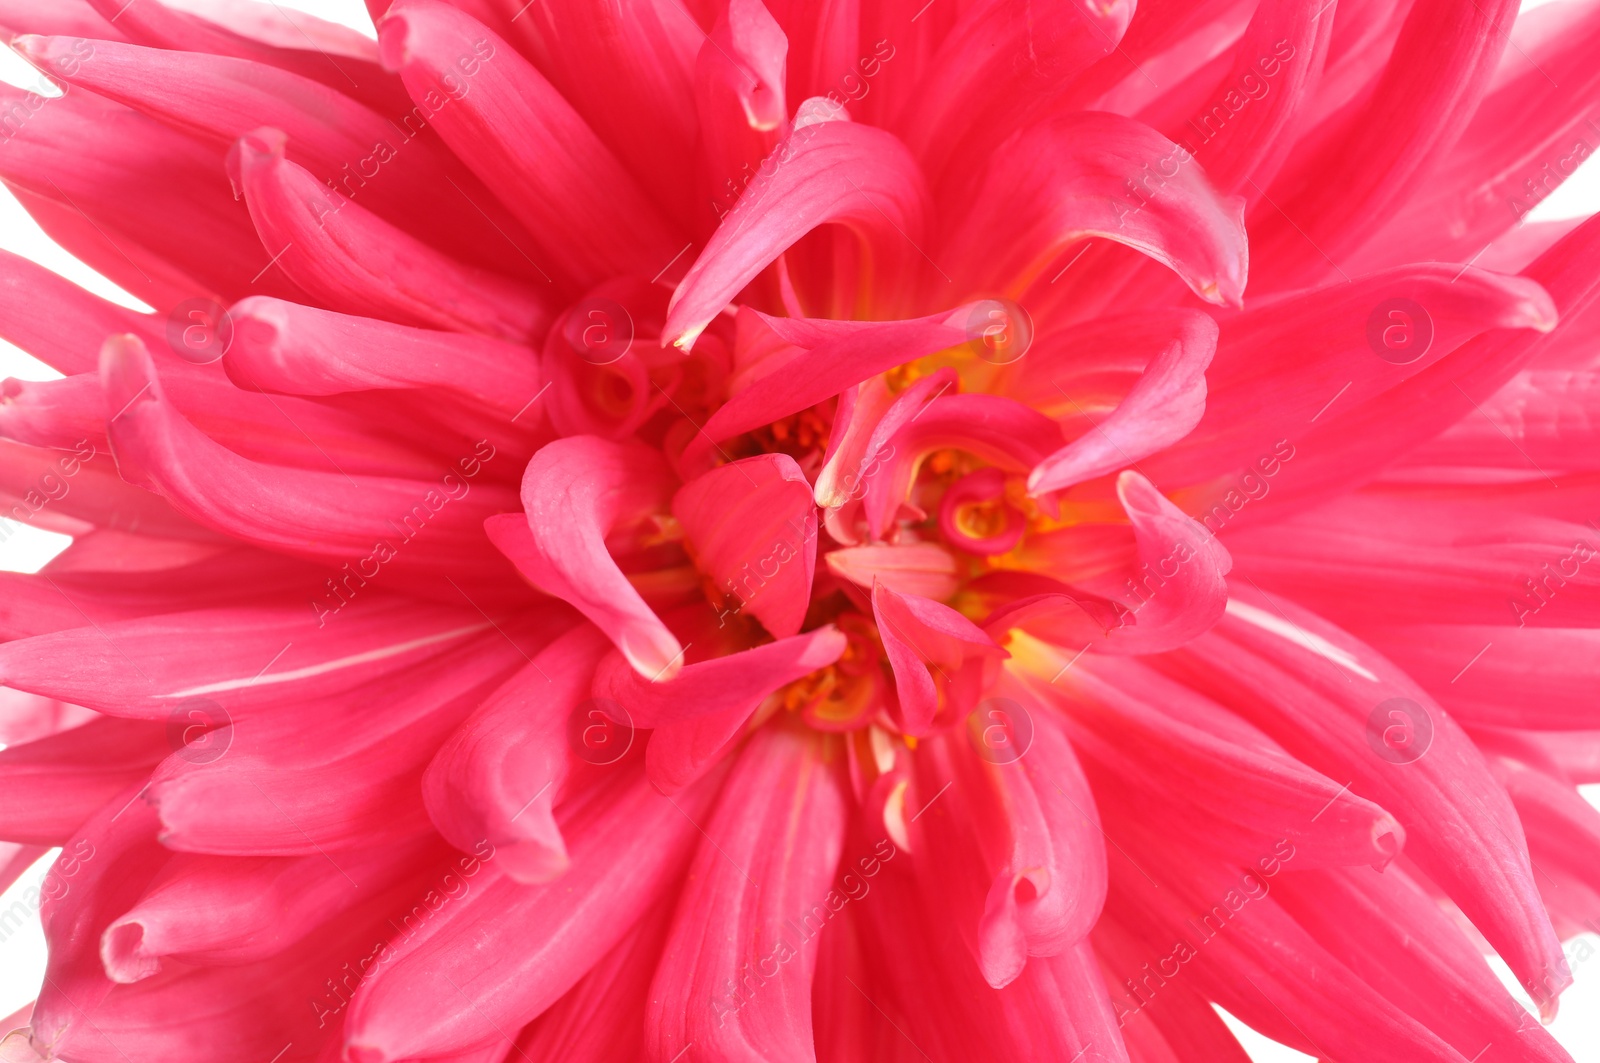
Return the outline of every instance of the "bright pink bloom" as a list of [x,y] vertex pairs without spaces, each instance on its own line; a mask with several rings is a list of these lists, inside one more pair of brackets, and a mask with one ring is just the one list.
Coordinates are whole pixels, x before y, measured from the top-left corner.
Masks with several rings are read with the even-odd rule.
[[60,845],[41,897],[51,965],[4,1058],[263,1063],[972,1060],[1243,1061],[1212,1003],[1314,1057],[1387,1063],[1555,1063],[1568,1058],[1495,982],[1482,952],[1497,951],[1548,1017],[1570,979],[1561,939],[1600,926],[1600,817],[1575,790],[1600,779],[1600,357],[1600,223],[1519,224],[1595,143],[1600,1],[1572,0],[1514,22],[1515,1],[1100,0],[370,0],[378,42],[247,0],[0,0],[0,21],[64,97],[5,92],[0,175],[51,235],[159,311],[125,312],[15,257],[0,257],[0,333],[65,375],[0,386],[0,498],[8,515],[75,538],[41,574],[0,576],[0,884]]

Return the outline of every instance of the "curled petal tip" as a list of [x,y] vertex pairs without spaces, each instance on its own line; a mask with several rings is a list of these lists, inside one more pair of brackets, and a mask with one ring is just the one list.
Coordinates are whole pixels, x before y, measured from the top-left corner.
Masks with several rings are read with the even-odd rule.
[[150,955],[145,948],[145,926],[137,920],[115,922],[104,932],[101,942],[101,958],[107,977],[117,984],[131,984],[152,976],[160,971],[162,965],[159,957]]
[[411,28],[403,12],[396,11],[389,14],[378,23],[378,45],[380,61],[385,70],[396,73],[405,66],[410,58],[408,45]]
[[671,637],[652,629],[632,629],[622,633],[618,647],[636,672],[654,682],[667,682],[676,677],[683,667],[684,649]]
[[1372,839],[1374,847],[1381,855],[1372,865],[1374,869],[1381,872],[1386,869],[1403,850],[1405,842],[1404,828],[1392,818],[1386,818],[1373,824],[1372,831]]

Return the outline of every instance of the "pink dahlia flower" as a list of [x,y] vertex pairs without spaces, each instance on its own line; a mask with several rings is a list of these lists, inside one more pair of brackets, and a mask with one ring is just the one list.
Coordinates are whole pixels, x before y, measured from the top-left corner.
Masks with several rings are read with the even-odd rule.
[[65,95],[6,95],[0,176],[61,243],[158,309],[126,312],[18,259],[4,259],[0,331],[65,377],[3,386],[0,488],[10,515],[75,537],[42,573],[4,576],[0,878],[62,847],[37,894],[51,953],[39,999],[9,1022],[8,1059],[245,1063],[449,1061],[1243,1061],[1214,1007],[1325,1061],[1499,1063],[1569,1058],[1498,983],[1483,955],[1497,952],[1548,1018],[1571,978],[1561,941],[1600,921],[1600,817],[1575,790],[1600,778],[1600,315],[1600,223],[1519,224],[1598,141],[1600,2],[1555,3],[1514,24],[1515,0],[841,0],[372,0],[378,42],[240,0],[0,0],[14,43]]

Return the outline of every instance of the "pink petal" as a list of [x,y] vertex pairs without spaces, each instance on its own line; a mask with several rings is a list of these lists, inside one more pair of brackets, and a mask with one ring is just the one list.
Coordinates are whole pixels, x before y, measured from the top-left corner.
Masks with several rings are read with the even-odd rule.
[[1519,6],[1502,0],[1464,15],[1447,2],[1428,2],[1412,8],[1376,82],[1341,126],[1342,135],[1324,138],[1291,162],[1270,190],[1272,201],[1251,233],[1255,259],[1277,286],[1299,285],[1344,257],[1373,225],[1394,213],[1421,173],[1462,133],[1488,87]]
[[285,159],[286,137],[276,129],[264,128],[241,137],[229,157],[231,177],[242,192],[269,259],[327,307],[346,313],[383,318],[404,324],[478,333],[511,340],[525,340],[540,334],[549,317],[535,292],[500,276],[450,259],[317,181],[311,174]]
[[327,921],[416,875],[416,867],[436,861],[439,847],[435,839],[420,844],[341,852],[336,865],[321,853],[298,857],[223,857],[184,855],[173,858],[134,906],[114,919],[101,935],[100,954],[109,978],[123,985],[151,977],[171,962],[209,966],[238,966],[280,954]]
[[830,624],[801,635],[781,639],[754,648],[686,665],[672,678],[653,681],[614,656],[601,662],[593,687],[595,694],[618,702],[625,708],[637,727],[652,728],[743,709],[747,716],[767,694],[835,661],[845,651],[846,638]]
[[144,785],[155,765],[172,751],[161,726],[152,723],[101,718],[62,732],[0,750],[0,793],[0,836],[20,843],[52,846],[64,844],[104,805],[131,785]]
[[[1356,281],[1272,298],[1225,322],[1208,374],[1205,417],[1177,447],[1153,459],[1151,476],[1194,482],[1250,465],[1281,439],[1303,437],[1307,425],[1326,411],[1336,414],[1383,394],[1442,360],[1472,337],[1495,328],[1531,328],[1546,333],[1556,325],[1557,311],[1548,294],[1534,281],[1443,265],[1406,266]],[[1291,342],[1299,353],[1292,366],[1271,356]],[[1406,344],[1421,344],[1425,335],[1432,338],[1424,349],[1404,350]],[[1374,328],[1381,351],[1371,346]],[[1425,323],[1412,305],[1422,307]]]
[[[450,565],[458,570],[462,547],[482,544],[482,521],[488,514],[510,508],[515,502],[502,487],[470,483],[469,459],[434,482],[378,477],[355,478],[336,471],[299,470],[247,461],[207,438],[170,406],[146,348],[134,337],[112,337],[103,351],[101,377],[107,396],[110,436],[122,477],[161,492],[180,510],[200,523],[269,548],[346,562],[358,569],[357,585],[378,577],[387,563],[397,567]],[[494,451],[479,446],[478,457],[488,460]]]
[[684,244],[607,148],[541,73],[486,27],[458,9],[432,0],[403,0],[391,7],[379,31],[385,66],[398,71],[413,99],[426,109],[440,136],[534,236],[542,254],[535,256],[585,289],[618,274],[656,275]]
[[[1407,829],[1409,854],[1467,913],[1542,1007],[1549,1005],[1552,989],[1563,987],[1564,958],[1537,895],[1521,829],[1509,800],[1470,741],[1419,687],[1361,643],[1295,605],[1235,588],[1224,623],[1176,655],[1173,670],[1187,676],[1190,685],[1238,711],[1282,744],[1293,755],[1329,775],[1353,779],[1353,789],[1390,810]],[[1432,730],[1431,746],[1417,754],[1423,729]],[[1401,727],[1402,739],[1388,739],[1392,727]]]
[[1112,412],[1073,442],[1049,456],[1029,473],[1028,491],[1036,496],[1130,466],[1178,442],[1199,423],[1206,407],[1206,370],[1216,346],[1216,326],[1209,318],[1197,315],[1184,317],[1179,334],[1151,358],[1139,378]]
[[816,516],[811,487],[798,466],[788,455],[770,454],[726,464],[688,482],[674,496],[672,510],[684,529],[687,544],[698,567],[735,612],[748,610],[773,635],[781,639],[798,633],[810,601],[816,558]]
[[[940,707],[955,697],[953,673],[959,672],[970,658],[1002,657],[1007,655],[983,630],[955,610],[929,598],[897,592],[884,583],[875,581],[872,587],[873,614],[883,646],[894,675],[898,699],[899,722],[907,733],[919,736],[929,734]],[[962,715],[970,706],[950,704],[952,715]]]
[[[1018,297],[1068,246],[1093,236],[1128,245],[1172,268],[1195,293],[1211,303],[1240,305],[1247,271],[1242,201],[1221,197],[1186,151],[1137,121],[1110,114],[1081,112],[1023,130],[996,151],[988,179],[937,257],[957,269],[962,290],[987,290]],[[1130,187],[1129,174],[1142,174],[1141,183]]]
[[[666,510],[671,476],[658,452],[635,443],[613,443],[586,435],[555,441],[539,451],[525,470],[521,495],[527,518],[500,516],[489,527],[490,536],[537,588],[569,602],[605,633],[640,674],[658,682],[673,678],[682,666],[683,648],[620,571],[605,542],[625,525]],[[530,539],[522,539],[523,527],[531,531]]]
[[902,506],[923,460],[933,451],[949,448],[964,450],[1005,471],[1015,473],[1026,472],[1060,447],[1061,435],[1057,426],[1043,415],[1011,399],[986,394],[946,395],[933,400],[912,416],[889,440],[881,470],[867,482],[865,501],[868,524],[874,538],[882,537]]
[[588,695],[594,667],[609,645],[598,631],[586,624],[553,643],[492,694],[444,744],[432,760],[423,779],[423,793],[433,823],[446,839],[466,852],[485,840],[494,847],[509,877],[535,884],[553,879],[568,867],[568,853],[552,814],[570,767],[568,739],[568,717]]
[[910,543],[899,545],[870,545],[833,550],[824,556],[829,569],[838,576],[868,590],[879,584],[901,594],[912,594],[937,601],[949,599],[961,585],[957,559],[948,549],[938,543]]
[[[292,160],[330,188],[451,256],[487,263],[512,275],[539,277],[512,239],[527,240],[517,224],[463,167],[419,133],[429,118],[406,109],[389,76],[373,71],[367,84],[384,88],[381,114],[339,92],[352,87],[326,54],[307,53],[319,73],[341,83],[333,88],[270,64],[197,50],[150,48],[99,41],[30,37],[19,40],[19,48],[32,62],[55,77],[138,110],[201,141],[214,151],[227,152],[236,140],[264,126],[279,129],[290,137]],[[438,192],[455,182],[449,195]]]
[[965,327],[971,313],[965,309],[908,321],[888,322],[847,322],[755,316],[793,349],[780,367],[737,393],[710,418],[688,454],[709,452],[712,441],[720,441],[817,404],[878,373],[965,341],[968,337]]
[[[354,1063],[376,1063],[445,1054],[503,1038],[499,1031],[523,1025],[552,1005],[656,903],[684,868],[700,835],[693,821],[707,808],[720,777],[670,801],[654,792],[640,771],[610,780],[604,791],[557,819],[570,844],[571,868],[559,881],[530,888],[498,873],[492,863],[468,895],[436,915],[413,936],[394,944],[391,962],[364,983],[352,1003],[345,1025],[346,1055]],[[461,1006],[463,994],[474,1006]]]
[[[262,274],[264,262],[250,225],[235,204],[220,164],[225,148],[201,142],[146,115],[87,91],[69,93],[45,107],[43,97],[0,87],[0,104],[8,114],[25,116],[0,157],[0,171],[11,186],[38,196],[99,230],[97,235],[113,244],[112,255],[140,254],[162,261],[168,274],[185,275],[189,292],[214,292],[229,300],[257,291],[302,298],[301,289],[281,273]],[[78,147],[92,137],[98,150],[84,154]],[[70,52],[64,61],[83,66],[81,56]],[[152,300],[164,310],[171,302]]]
[[451,389],[491,408],[515,414],[521,412],[540,392],[538,360],[524,347],[485,337],[411,328],[369,318],[353,317],[272,299],[252,298],[234,305],[229,311],[234,333],[223,364],[232,380],[243,387],[296,395],[324,396],[371,389]]
[[[520,34],[522,49],[620,159],[657,204],[681,220],[698,211],[690,206],[695,164],[696,113],[692,86],[696,56],[707,36],[688,7],[673,0],[626,0],[614,5],[539,5],[518,13],[501,5],[496,9],[509,23],[502,36],[513,30]],[[701,20],[708,29],[715,16]]]
[[1073,745],[1089,764],[1096,793],[1148,815],[1158,814],[1182,833],[1204,838],[1206,846],[1248,863],[1284,838],[1295,846],[1297,867],[1371,865],[1382,870],[1401,852],[1407,834],[1393,816],[1373,802],[1350,793],[1348,787],[1300,763],[1264,733],[1205,697],[1162,677],[1140,662],[1098,655],[1083,659],[1043,689],[1071,692],[1057,701],[1069,718]]
[[892,286],[903,272],[895,267],[919,258],[914,244],[922,238],[927,193],[915,161],[891,133],[851,122],[824,105],[808,124],[798,126],[768,157],[675,291],[663,335],[687,350],[707,325],[761,271],[808,232],[824,224],[841,224],[856,232],[878,261],[878,283]]
[[[652,984],[645,1036],[657,1058],[668,1059],[693,1045],[723,1058],[741,1057],[804,1063],[815,1058],[812,1046],[811,998],[819,935],[829,918],[830,890],[844,843],[846,803],[842,779],[824,757],[821,738],[769,727],[757,734],[739,755],[706,826]],[[744,986],[741,981],[752,968],[761,975],[757,987]]]

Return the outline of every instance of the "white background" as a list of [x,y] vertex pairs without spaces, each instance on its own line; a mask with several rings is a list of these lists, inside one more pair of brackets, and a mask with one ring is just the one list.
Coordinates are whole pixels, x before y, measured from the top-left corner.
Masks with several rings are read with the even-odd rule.
[[[100,295],[141,311],[150,309],[73,258],[41,232],[7,191],[0,185],[0,247],[39,262]],[[1600,1060],[1600,938],[1589,938],[1591,958],[1573,964],[1577,984],[1563,997],[1560,1015],[1550,1030],[1579,1062]],[[0,940],[0,1018],[10,1014],[34,997],[45,963],[43,938],[35,924]],[[1600,160],[1600,156],[1586,163],[1575,176],[1536,208],[1528,220],[1543,220],[1584,215],[1600,207]],[[0,547],[0,570],[34,572],[68,544],[66,537],[17,524],[7,529],[13,533]],[[361,0],[277,0],[278,7],[310,12],[373,35],[373,29]],[[38,381],[60,375],[4,341],[0,341],[0,375]],[[1311,1058],[1271,1042],[1227,1017],[1255,1059],[1267,1063],[1283,1063]],[[0,80],[52,93],[31,69],[10,51],[0,51]],[[37,887],[48,861],[43,861],[0,899],[0,911],[4,911],[30,887]],[[1532,1011],[1504,965],[1494,959],[1498,974]],[[1600,789],[1591,787],[1588,796],[1595,801]],[[1544,1],[1530,0],[1524,10]]]

